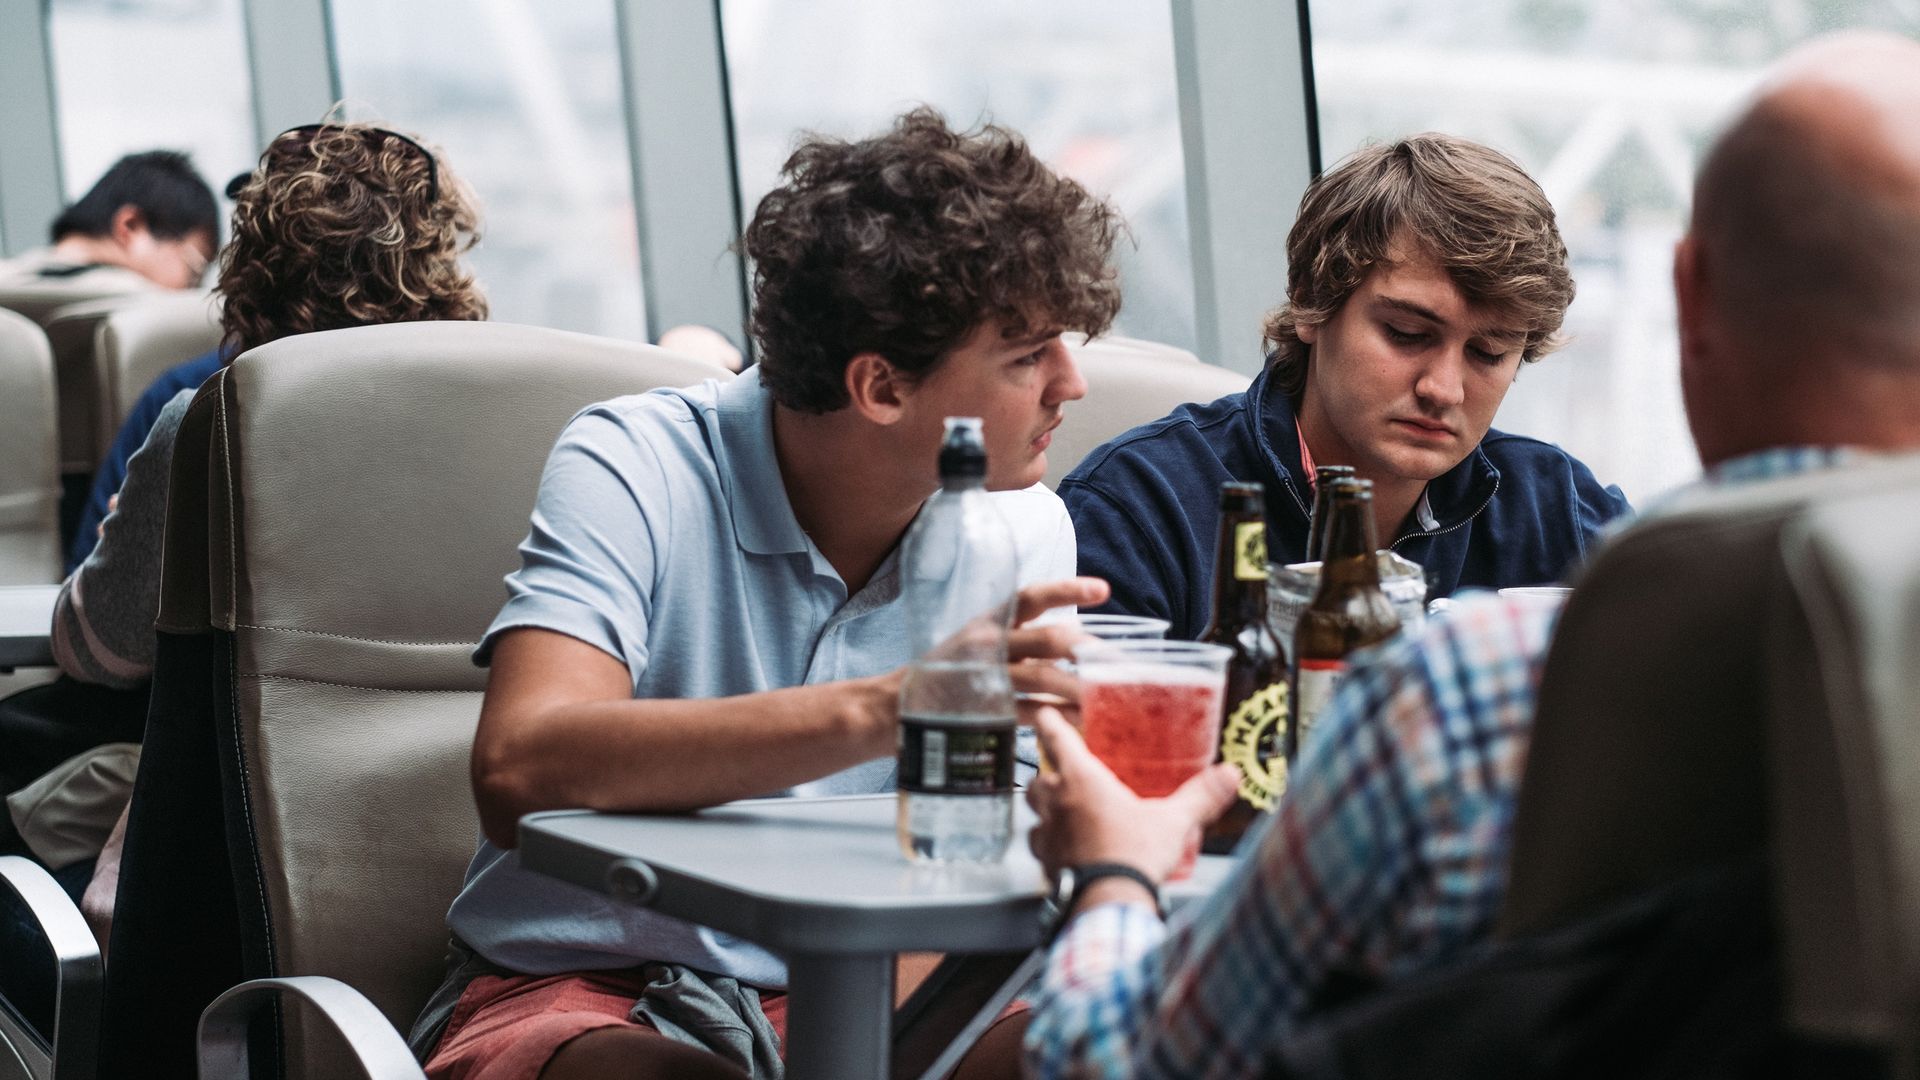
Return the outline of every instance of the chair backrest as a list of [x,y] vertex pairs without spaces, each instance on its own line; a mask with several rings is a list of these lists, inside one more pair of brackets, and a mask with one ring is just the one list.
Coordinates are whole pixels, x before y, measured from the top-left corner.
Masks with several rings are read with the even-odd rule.
[[1191,353],[1173,346],[1127,338],[1101,338],[1088,342],[1075,335],[1067,343],[1089,387],[1085,399],[1066,405],[1065,420],[1056,430],[1048,455],[1047,485],[1053,488],[1091,451],[1129,429],[1163,417],[1179,405],[1190,402],[1206,402],[1247,389],[1251,377],[1201,362]]
[[0,310],[0,585],[41,584],[59,581],[61,566],[58,529],[59,491],[54,376],[51,354],[45,335],[32,321],[11,311]]
[[114,308],[96,325],[92,353],[100,388],[94,429],[96,437],[95,462],[104,457],[120,427],[147,386],[168,369],[209,352],[218,345],[222,334],[217,297],[201,292],[166,293]]
[[[96,334],[102,324],[117,311],[159,300],[151,291],[110,296],[67,305],[49,313],[43,323],[53,354],[59,403],[60,467],[65,474],[87,474],[93,471],[116,432],[117,421],[107,419],[114,415],[113,393],[96,353]],[[163,297],[176,303],[191,302],[180,297]],[[192,294],[205,303],[206,294]]]
[[1511,934],[1551,928],[1721,858],[1764,854],[1767,846],[1765,752],[1769,627],[1783,601],[1776,570],[1783,531],[1809,506],[1826,500],[1920,483],[1920,459],[1901,459],[1695,493],[1643,519],[1609,541],[1580,575],[1554,638],[1544,673],[1515,824],[1509,888],[1501,917],[1502,932]]
[[1920,485],[1827,501],[1792,524],[1782,541],[1787,611],[1776,624],[1767,668],[1776,913],[1781,936],[1788,1019],[1796,1030],[1837,1041],[1869,1044],[1886,1051],[1895,1076],[1920,1077],[1920,512]]
[[[284,339],[243,354],[221,377],[214,456],[224,462],[227,496],[212,488],[209,583],[211,623],[232,638],[229,732],[223,732],[230,838],[238,831],[248,845],[234,854],[243,930],[253,940],[248,977],[325,974],[357,986],[404,1031],[443,973],[444,917],[478,836],[467,765],[485,677],[469,656],[503,599],[502,577],[516,567],[543,464],[567,418],[592,401],[731,375],[723,369],[648,346],[528,327],[474,323],[431,323],[360,328]],[[294,1048],[290,1075],[340,1076],[321,1048]]]
[[50,278],[7,274],[0,282],[0,307],[20,314],[44,326],[55,312],[75,304],[115,297],[150,295],[160,292],[160,287],[132,272],[115,268],[102,268],[70,277]]
[[[1500,922],[1505,937],[1548,931],[1708,866],[1749,859],[1771,865],[1798,999],[1797,1031],[1845,1037],[1866,1031],[1864,998],[1884,1021],[1898,1000],[1909,1040],[1915,1035],[1914,888],[1920,837],[1914,675],[1920,535],[1910,508],[1920,504],[1920,458],[1903,456],[1869,464],[1703,493],[1643,520],[1609,542],[1578,580],[1549,653],[1513,833],[1509,884]],[[1832,570],[1809,570],[1808,524],[1857,506],[1874,507],[1850,550],[1830,543]],[[1906,979],[1892,998],[1851,981],[1869,953],[1891,949],[1895,938],[1909,951],[1871,969]],[[1846,617],[1811,618],[1824,608],[1844,608]],[[1907,904],[1904,924],[1892,917],[1894,899]]]

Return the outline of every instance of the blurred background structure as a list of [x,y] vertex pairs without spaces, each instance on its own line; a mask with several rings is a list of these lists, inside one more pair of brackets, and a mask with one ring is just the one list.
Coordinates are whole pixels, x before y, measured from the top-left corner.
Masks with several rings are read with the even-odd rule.
[[1311,170],[1371,141],[1433,128],[1477,138],[1510,153],[1540,180],[1559,210],[1579,286],[1564,350],[1523,373],[1497,424],[1562,443],[1640,504],[1697,472],[1679,403],[1669,270],[1702,144],[1769,60],[1808,35],[1863,25],[1920,36],[1920,0],[1400,0],[1085,0],[892,3],[884,0],[8,0],[0,9],[0,137],[14,153],[0,168],[0,235],[9,254],[40,244],[45,221],[122,153],[154,147],[185,148],[214,183],[250,166],[262,138],[344,101],[344,114],[421,132],[448,152],[482,197],[488,233],[475,259],[499,319],[636,339],[680,322],[707,322],[739,338],[743,271],[724,240],[773,182],[797,130],[859,136],[922,100],[965,122],[986,117],[1022,130],[1044,158],[1118,204],[1133,230],[1121,257],[1127,300],[1116,331],[1196,350],[1207,361],[1248,371],[1257,366],[1259,309],[1280,299],[1284,228]]

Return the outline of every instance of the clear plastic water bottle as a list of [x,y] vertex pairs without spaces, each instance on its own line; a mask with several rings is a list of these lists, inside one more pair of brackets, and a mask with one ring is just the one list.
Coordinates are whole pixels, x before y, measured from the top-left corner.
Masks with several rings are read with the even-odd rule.
[[901,691],[897,828],[901,846],[911,860],[926,862],[993,862],[1003,857],[1011,840],[1016,708],[1007,669],[1007,639],[1017,588],[1017,553],[1011,531],[989,499],[985,487],[986,457],[979,418],[948,418],[939,458],[941,489],[929,499],[905,539],[902,555],[903,588],[916,660],[907,670]]

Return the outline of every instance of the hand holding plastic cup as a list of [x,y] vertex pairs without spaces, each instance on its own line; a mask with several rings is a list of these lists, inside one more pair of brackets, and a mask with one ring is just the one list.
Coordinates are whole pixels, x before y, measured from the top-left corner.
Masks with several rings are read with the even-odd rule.
[[[1085,642],[1074,650],[1081,682],[1081,727],[1088,748],[1140,797],[1166,797],[1214,762],[1220,729],[1228,648],[1214,644],[1135,639]],[[1176,880],[1190,875],[1198,852],[1197,840],[1173,876]]]

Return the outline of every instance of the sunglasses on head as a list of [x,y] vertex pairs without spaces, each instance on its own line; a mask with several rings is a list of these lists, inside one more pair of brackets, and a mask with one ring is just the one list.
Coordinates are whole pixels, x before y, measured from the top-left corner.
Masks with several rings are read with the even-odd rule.
[[[433,154],[420,144],[406,135],[384,128],[371,127],[357,130],[369,139],[390,138],[396,139],[419,152],[426,164],[429,189],[429,203],[437,201],[438,195],[437,163]],[[290,135],[310,136],[329,127],[342,127],[338,124],[316,123],[303,125],[288,129],[275,136],[271,143]],[[226,194],[229,199],[237,199],[240,192],[255,174],[247,172],[235,176],[226,186]]]

